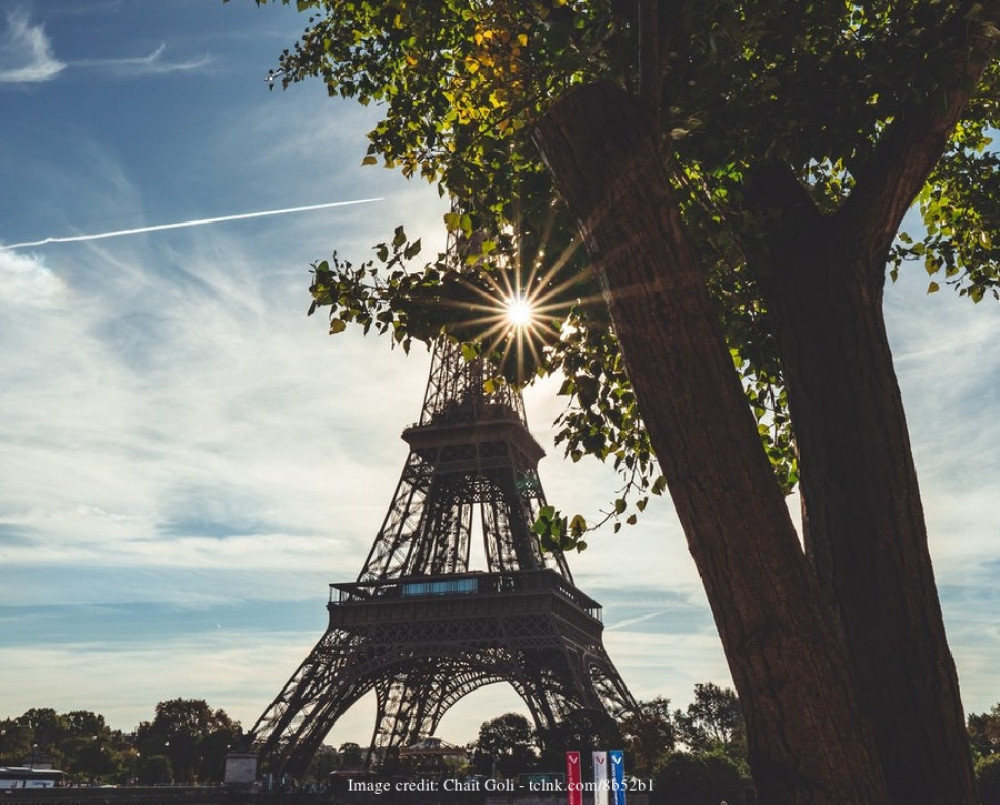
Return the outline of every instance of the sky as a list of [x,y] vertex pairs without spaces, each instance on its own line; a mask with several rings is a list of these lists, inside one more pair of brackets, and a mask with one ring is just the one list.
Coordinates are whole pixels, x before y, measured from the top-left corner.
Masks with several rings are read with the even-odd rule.
[[[307,22],[293,7],[199,0],[0,0],[0,573],[0,719],[37,707],[101,712],[113,727],[127,730],[152,717],[156,702],[179,697],[204,699],[250,727],[324,632],[328,583],[354,580],[384,517],[408,451],[400,431],[418,418],[430,356],[418,346],[410,356],[352,330],[330,337],[323,316],[307,317],[309,264],[334,252],[358,261],[401,224],[431,252],[443,247],[445,203],[431,186],[361,163],[376,110],[329,98],[319,81],[269,92],[265,75]],[[944,292],[929,297],[917,266],[887,290],[887,318],[910,425],[944,614],[968,712],[983,712],[1000,700],[1000,543],[995,513],[1000,471],[1000,306],[988,300],[977,306]],[[664,695],[684,707],[696,682],[731,683],[705,598],[669,499],[655,499],[637,526],[595,536],[571,563],[578,586],[604,605],[605,644],[625,681],[640,700]],[[552,421],[563,406],[554,379],[526,391],[529,425],[548,453],[539,468],[549,502],[592,516],[614,498],[615,476],[597,462],[570,463],[553,444]],[[483,720],[523,707],[511,689],[498,684],[472,693],[445,716],[438,735],[457,744],[474,739]],[[327,741],[367,743],[375,715],[370,696],[340,719]],[[368,202],[250,218],[249,213],[364,200]],[[90,239],[86,235],[155,228],[114,238]],[[230,219],[175,229],[165,224]]]

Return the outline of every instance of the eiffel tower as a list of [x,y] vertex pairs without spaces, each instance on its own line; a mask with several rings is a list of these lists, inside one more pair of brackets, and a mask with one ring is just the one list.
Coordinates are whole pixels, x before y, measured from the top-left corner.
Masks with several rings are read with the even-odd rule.
[[[531,526],[545,501],[536,468],[544,451],[527,430],[521,394],[507,386],[490,384],[482,362],[464,360],[457,345],[442,339],[435,348],[420,421],[402,431],[410,451],[389,510],[356,582],[331,584],[328,629],[248,735],[274,775],[300,776],[336,721],[362,696],[374,689],[378,712],[368,757],[385,761],[406,746],[433,734],[445,712],[468,693],[490,683],[508,682],[525,702],[537,728],[550,728],[574,711],[586,708],[614,713],[634,709],[636,704],[603,647],[600,605],[576,588],[562,554],[543,554]],[[469,571],[474,509],[479,509],[487,570]]]

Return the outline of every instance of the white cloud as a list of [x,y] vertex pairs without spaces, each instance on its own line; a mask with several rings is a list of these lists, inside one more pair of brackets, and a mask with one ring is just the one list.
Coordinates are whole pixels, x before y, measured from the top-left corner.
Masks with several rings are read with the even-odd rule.
[[122,77],[135,77],[149,75],[159,75],[200,69],[212,63],[213,59],[208,55],[185,60],[172,61],[164,58],[167,45],[163,42],[146,56],[92,59],[87,59],[74,62],[73,66],[99,69]]
[[[250,725],[322,634],[326,583],[354,578],[385,514],[407,453],[399,431],[418,416],[429,361],[421,348],[410,359],[353,331],[329,338],[321,314],[307,320],[307,263],[337,250],[355,260],[400,222],[437,252],[446,202],[422,185],[376,167],[357,171],[374,110],[328,100],[319,81],[269,94],[255,73],[262,103],[178,108],[178,119],[200,120],[213,136],[123,144],[109,132],[64,138],[72,170],[55,161],[32,166],[32,203],[45,204],[38,234],[140,226],[181,202],[181,217],[229,211],[234,197],[258,209],[336,198],[387,196],[383,205],[47,249],[44,257],[0,251],[0,481],[1,603],[17,618],[25,606],[144,603],[199,610],[247,602],[315,601],[315,622],[288,622],[281,629],[161,634],[158,625],[144,626],[133,640],[5,649],[0,678],[9,715],[32,706],[97,710],[125,729],[151,714],[156,701],[181,696],[204,698]],[[968,578],[969,561],[998,556],[991,514],[997,479],[996,308],[944,305],[889,289],[899,371],[913,431],[950,633],[970,708],[990,707],[998,649],[994,601],[956,594],[953,587],[990,582]],[[681,706],[696,682],[729,680],[696,570],[668,499],[654,499],[637,527],[596,535],[587,551],[571,560],[578,585],[604,603],[608,652],[637,697],[668,696]],[[615,475],[595,462],[568,463],[553,446],[550,422],[563,405],[550,384],[528,392],[529,422],[550,455],[539,468],[550,503],[591,516],[612,501]],[[446,717],[440,733],[451,741],[472,738],[482,718],[523,707],[508,686],[492,686],[465,699]],[[205,60],[168,59],[168,51],[132,41],[126,51],[146,56],[73,62],[68,66],[125,76],[199,68]],[[331,741],[368,739],[374,707],[365,699],[335,729]],[[104,635],[105,621],[92,616],[90,631]],[[157,166],[140,179],[137,164]]]
[[[270,579],[278,574],[295,597],[324,597],[326,580],[354,578],[384,515],[407,450],[398,433],[418,412],[428,359],[417,350],[410,360],[380,343],[377,356],[357,332],[329,338],[322,321],[306,319],[306,260],[278,268],[239,233],[218,228],[211,232],[74,247],[57,260],[73,294],[68,314],[35,307],[0,321],[0,343],[12,345],[0,373],[0,440],[4,445],[0,474],[6,491],[0,506],[0,527],[19,539],[3,547],[4,562],[26,568],[78,566],[116,570],[121,584],[94,586],[94,575],[73,575],[57,594],[61,602],[135,594],[142,600],[175,600],[177,578],[185,595],[200,596],[199,578],[174,572],[210,566],[234,581],[210,592],[239,598],[248,589],[287,599],[289,591],[247,580],[251,571]],[[2,251],[4,276],[40,276],[67,297],[66,281],[31,258]],[[302,222],[255,224],[255,234],[266,242],[275,233],[310,229]],[[164,569],[163,579],[138,587],[127,582],[131,574],[156,565]],[[6,297],[21,302],[40,296],[20,281]],[[359,428],[354,412],[360,408],[373,414],[370,422]],[[310,577],[306,585],[289,583],[297,570]],[[141,196],[125,193],[127,203],[141,206]],[[45,592],[23,592],[42,604]],[[394,383],[404,390],[399,395],[384,393]],[[19,600],[8,587],[0,599]]]
[[207,54],[197,57],[182,59],[170,59],[166,57],[167,45],[163,42],[146,55],[131,57],[90,58],[66,62],[60,60],[54,55],[51,41],[41,25],[32,25],[25,9],[14,9],[6,13],[7,27],[0,35],[0,83],[15,84],[40,83],[54,79],[68,68],[94,69],[110,75],[129,78],[192,71],[204,68],[213,63],[213,58]]
[[[969,568],[997,555],[997,529],[993,513],[997,485],[1000,481],[1000,459],[996,447],[1000,442],[1000,352],[995,348],[1000,328],[1000,307],[990,300],[977,305],[946,290],[930,296],[926,294],[926,277],[915,271],[887,289],[887,318],[921,486],[923,504],[929,527],[932,552],[941,585],[947,586],[953,578],[961,578]],[[952,603],[943,595],[946,615]]]
[[0,243],[0,305],[15,307],[31,306],[41,308],[55,308],[63,306],[67,300],[67,289],[65,283],[36,256],[17,253],[5,248]]
[[81,643],[42,647],[11,647],[4,649],[4,671],[21,680],[20,689],[5,703],[6,715],[20,713],[31,707],[50,706],[61,712],[83,709],[102,713],[114,727],[130,731],[142,718],[151,719],[156,702],[179,697],[205,699],[214,707],[220,707],[249,727],[310,649],[310,636],[301,633],[241,632],[213,629],[200,633],[165,640],[139,634],[129,643]]
[[66,64],[56,59],[51,50],[51,44],[42,26],[30,24],[27,13],[22,9],[13,9],[6,12],[7,29],[0,34],[0,83],[24,84],[45,82],[52,79],[65,69]]

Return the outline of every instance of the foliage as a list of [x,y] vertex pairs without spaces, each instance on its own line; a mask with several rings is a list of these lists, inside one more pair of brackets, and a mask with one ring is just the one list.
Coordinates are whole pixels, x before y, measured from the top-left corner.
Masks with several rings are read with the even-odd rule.
[[979,792],[981,805],[1000,805],[1000,755],[992,755],[978,760],[975,767],[977,784]]
[[162,755],[168,758],[175,782],[221,782],[224,773],[225,757],[230,747],[239,742],[239,724],[231,720],[222,709],[212,710],[204,700],[174,699],[157,704],[153,721],[140,724],[136,732],[136,746],[142,757]]
[[[655,471],[644,471],[642,444],[654,444],[716,618],[736,683],[749,702],[758,779],[775,802],[836,795],[863,801],[970,801],[973,771],[960,725],[957,681],[941,621],[912,455],[881,308],[884,281],[913,261],[975,302],[998,294],[996,161],[987,134],[997,124],[999,0],[916,0],[906,3],[802,3],[785,0],[682,2],[571,0],[418,3],[413,0],[301,0],[313,14],[301,42],[284,55],[274,78],[287,83],[318,75],[332,93],[378,104],[383,117],[371,133],[367,158],[428,179],[453,196],[451,260],[404,269],[396,286],[333,268],[313,287],[315,305],[331,309],[332,331],[378,318],[400,343],[448,332],[518,381],[563,367],[577,349],[586,356],[564,387],[573,407],[562,425],[567,448],[622,463],[627,489],[609,514],[622,517],[634,491],[657,484]],[[509,334],[484,311],[510,289],[527,294],[538,310],[539,326]],[[800,543],[779,497],[797,482],[802,457],[806,538]],[[544,534],[561,546],[578,538],[580,521],[551,512]],[[923,230],[895,235],[913,202]],[[631,377],[625,377],[614,339],[622,342]],[[400,231],[392,248],[416,256]],[[386,246],[375,254],[382,264],[396,257]]]
[[331,773],[342,768],[348,768],[342,764],[342,755],[332,746],[323,745],[319,748],[310,762],[309,766],[301,782],[324,784]]
[[77,782],[126,783],[134,779],[150,783],[185,782],[213,783],[222,781],[225,756],[239,738],[239,724],[231,720],[223,710],[214,710],[201,700],[175,699],[157,704],[153,721],[142,723],[130,734],[109,728],[103,715],[81,710],[60,714],[52,708],[31,708],[19,717],[0,720],[0,765],[24,766],[31,757],[48,759]]
[[53,708],[31,708],[19,717],[0,721],[0,765],[23,765],[45,760],[67,772],[72,780],[81,782],[104,781],[124,782],[134,759],[134,751],[123,734],[108,727],[103,716],[87,711],[74,711],[60,715]]
[[143,785],[162,785],[172,783],[174,779],[174,771],[169,757],[162,754],[155,754],[141,757],[137,767],[137,781]]
[[20,719],[8,718],[0,721],[0,765],[22,765],[24,761],[32,752],[34,737],[32,729]]
[[[438,184],[458,205],[445,219],[450,233],[463,239],[462,260],[433,259],[421,268],[408,265],[421,249],[398,228],[391,241],[375,246],[376,258],[356,267],[336,257],[314,264],[313,309],[329,306],[332,333],[352,322],[386,332],[407,349],[412,339],[429,340],[444,330],[464,341],[484,343],[504,376],[523,382],[538,374],[563,370],[569,407],[559,420],[557,440],[574,461],[587,454],[615,464],[624,481],[614,505],[591,521],[633,524],[652,491],[664,491],[596,280],[531,137],[533,126],[559,96],[580,83],[610,78],[646,99],[668,146],[673,187],[709,283],[768,458],[785,492],[798,483],[798,458],[769,311],[747,262],[771,224],[746,203],[760,166],[787,165],[816,207],[828,215],[840,209],[860,178],[875,170],[886,129],[910,104],[945,93],[944,77],[956,69],[944,31],[976,21],[982,7],[951,2],[899,4],[803,4],[789,0],[665,4],[660,11],[661,41],[651,69],[640,64],[641,32],[633,5],[597,0],[503,0],[494,3],[328,0],[300,0],[296,5],[311,16],[301,40],[283,53],[270,79],[283,85],[318,76],[333,94],[378,106],[383,117],[370,133],[365,164],[381,163]],[[997,162],[986,133],[995,118],[997,70],[990,69],[919,202],[926,237],[901,234],[890,260],[893,279],[906,262],[917,261],[975,301],[998,292],[999,252],[991,237],[1000,221]],[[511,290],[538,302],[530,349],[517,349],[483,309]],[[586,528],[566,529],[560,514],[546,533],[564,548],[577,544]]]
[[968,714],[967,726],[974,751],[980,757],[985,758],[1000,754],[1000,704],[996,704],[988,713],[978,714],[974,713]]
[[629,759],[629,772],[638,777],[650,777],[655,764],[660,757],[674,749],[676,737],[676,728],[671,713],[669,699],[658,697],[651,700],[639,702],[637,709],[624,715],[620,721],[620,726],[626,755]]
[[710,682],[696,684],[694,691],[695,699],[684,712],[677,710],[674,716],[678,740],[694,752],[702,753],[716,751],[721,752],[736,760],[745,762],[747,755],[745,724],[740,704],[735,692],[729,688],[722,688]]
[[697,753],[673,752],[666,756],[658,765],[654,773],[651,801],[654,805],[676,803],[688,805],[719,805],[720,801],[739,803],[745,801],[743,792],[746,785],[740,768],[733,760],[721,753]]
[[340,760],[340,768],[350,770],[363,768],[364,762],[364,752],[358,743],[352,742],[343,742],[339,748],[338,752]]
[[478,773],[491,774],[495,771],[506,777],[531,769],[537,764],[536,737],[535,732],[527,718],[518,713],[508,713],[482,723],[477,740],[473,745],[473,764]]
[[74,779],[91,781],[106,780],[114,780],[119,781],[127,778],[127,772],[134,760],[131,748],[121,738],[114,740],[104,734],[85,737],[66,738],[60,745],[60,751],[63,756],[62,769],[71,774]]
[[603,711],[584,708],[572,712],[552,728],[540,730],[539,736],[543,749],[541,758],[543,768],[560,769],[565,765],[565,751],[579,751],[581,755],[581,773],[586,775],[591,762],[591,752],[623,747],[623,737],[618,724],[613,718]]

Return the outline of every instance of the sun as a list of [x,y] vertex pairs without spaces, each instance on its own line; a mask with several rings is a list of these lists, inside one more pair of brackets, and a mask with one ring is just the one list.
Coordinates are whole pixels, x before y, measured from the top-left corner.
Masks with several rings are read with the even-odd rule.
[[520,296],[512,296],[506,302],[506,318],[509,325],[516,329],[521,329],[529,327],[534,323],[534,312],[530,300]]

